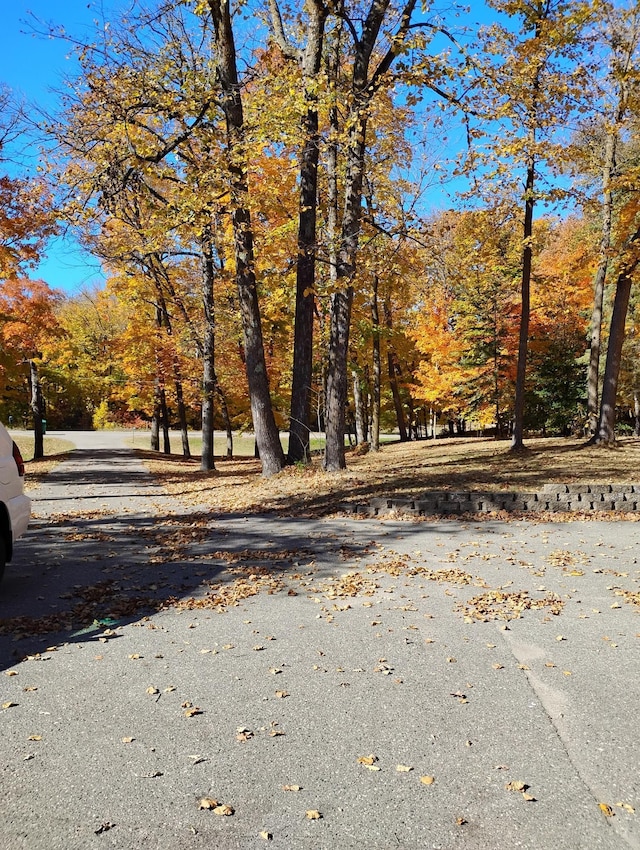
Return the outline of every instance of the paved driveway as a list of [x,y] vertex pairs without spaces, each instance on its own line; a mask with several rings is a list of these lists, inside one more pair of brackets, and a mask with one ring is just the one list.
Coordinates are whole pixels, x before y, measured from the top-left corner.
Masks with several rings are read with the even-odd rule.
[[281,848],[438,848],[561,850],[640,848],[637,710],[640,698],[640,620],[633,599],[639,588],[640,523],[423,523],[202,515],[164,495],[128,450],[83,446],[33,494],[36,519],[7,574],[0,593],[0,789],[3,799],[0,847],[22,850],[254,848],[270,843]]

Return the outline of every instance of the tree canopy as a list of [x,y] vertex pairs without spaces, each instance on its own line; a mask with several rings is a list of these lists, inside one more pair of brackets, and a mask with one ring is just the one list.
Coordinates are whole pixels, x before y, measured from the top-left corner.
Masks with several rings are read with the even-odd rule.
[[[322,2],[226,3],[137,3],[89,41],[72,41],[79,73],[68,81],[60,111],[41,123],[43,159],[36,175],[7,168],[0,176],[0,277],[3,389],[0,413],[43,417],[60,424],[150,422],[153,448],[169,450],[169,426],[181,428],[183,452],[189,454],[188,427],[203,427],[202,469],[213,469],[213,429],[253,429],[265,475],[276,474],[286,462],[279,431],[290,430],[288,462],[308,461],[311,431],[326,432],[325,469],[335,472],[345,465],[345,433],[377,450],[380,429],[397,430],[401,439],[474,431],[510,438],[520,448],[525,434],[594,430],[594,389],[605,380],[599,439],[614,440],[613,417],[640,430],[636,305],[633,289],[638,263],[638,21],[634,4],[528,0],[487,2],[485,24],[475,29],[462,25],[459,9],[390,2],[326,4]],[[61,225],[102,261],[108,281],[104,291],[62,295],[27,277],[48,239]],[[10,92],[2,89],[4,149],[24,129]],[[44,303],[51,317],[28,326],[39,342],[17,344],[15,327]],[[17,380],[27,361],[38,366],[39,414],[32,403],[34,372]],[[604,374],[593,349],[608,341],[611,353]],[[463,152],[451,139],[466,138]]]

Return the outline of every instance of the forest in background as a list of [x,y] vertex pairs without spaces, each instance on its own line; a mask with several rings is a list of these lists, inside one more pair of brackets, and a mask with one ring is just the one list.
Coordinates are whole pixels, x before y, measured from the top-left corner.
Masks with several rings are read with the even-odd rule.
[[[61,31],[78,55],[81,73],[66,82],[58,115],[31,114],[3,89],[1,151],[6,165],[23,135],[38,133],[43,145],[37,176],[8,169],[0,177],[0,419],[32,427],[41,454],[43,419],[52,427],[101,427],[150,423],[152,448],[169,450],[168,427],[182,429],[182,451],[188,455],[188,427],[203,427],[202,469],[214,469],[212,429],[254,430],[264,474],[310,458],[310,432],[326,432],[324,467],[332,472],[345,466],[344,434],[377,450],[381,430],[396,430],[404,440],[446,433],[492,433],[522,447],[525,434],[586,434],[607,445],[622,431],[640,433],[639,301],[633,285],[640,254],[638,107],[640,11],[635,3],[490,0],[493,22],[471,33],[458,9],[394,2],[216,3],[144,3],[97,29],[94,43],[78,43]],[[59,230],[68,229],[104,264],[106,287],[68,296],[29,276],[29,270]],[[441,181],[461,187],[455,206],[434,211]],[[290,431],[287,458],[280,445],[280,430]],[[462,134],[465,144],[455,151],[450,140]]]

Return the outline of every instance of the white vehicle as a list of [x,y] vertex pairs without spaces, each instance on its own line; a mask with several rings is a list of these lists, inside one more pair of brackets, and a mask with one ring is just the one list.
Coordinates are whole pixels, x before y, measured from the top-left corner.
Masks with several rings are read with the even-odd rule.
[[27,528],[29,522],[31,510],[31,501],[24,493],[24,465],[20,450],[7,431],[4,425],[0,424],[0,580],[3,575],[6,563],[12,560],[14,542],[23,535]]

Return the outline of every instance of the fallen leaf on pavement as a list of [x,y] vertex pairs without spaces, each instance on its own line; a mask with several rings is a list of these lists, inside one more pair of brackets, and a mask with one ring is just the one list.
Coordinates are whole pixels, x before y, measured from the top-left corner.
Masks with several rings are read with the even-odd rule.
[[413,767],[408,765],[398,764],[396,767],[396,771],[399,772],[409,772],[413,770]]
[[231,816],[235,813],[233,807],[228,805],[224,804],[223,805],[219,805],[214,808],[213,809],[214,814],[222,816]]
[[122,743],[128,744],[131,743],[136,739],[133,737],[124,737],[121,739]]
[[374,755],[367,756],[362,756],[358,757],[357,762],[362,765],[369,766],[373,765],[377,761],[377,757]]
[[511,781],[505,785],[505,789],[509,791],[523,792],[529,787],[527,784],[521,781],[517,781],[513,780],[515,781]]
[[300,791],[302,786],[296,785],[283,785],[282,788],[285,791],[296,792]]
[[16,707],[18,704],[14,702],[10,701],[9,701],[2,703],[1,707],[3,710],[12,707]]
[[245,742],[253,738],[254,734],[252,731],[247,728],[243,727],[239,727],[236,731],[236,740],[239,742]]
[[435,777],[430,775],[420,776],[420,782],[425,785],[430,785],[434,784],[435,780]]
[[199,800],[199,809],[204,810],[212,810],[219,805],[218,801],[212,798],[204,797]]
[[273,840],[273,835],[270,833],[266,831],[260,831],[259,836],[263,839],[269,841]]
[[306,818],[312,820],[322,819],[322,815],[319,811],[315,810],[307,810],[306,813]]
[[604,803],[599,803],[599,807],[603,814],[607,817],[612,817],[616,815],[612,808],[608,804]]

